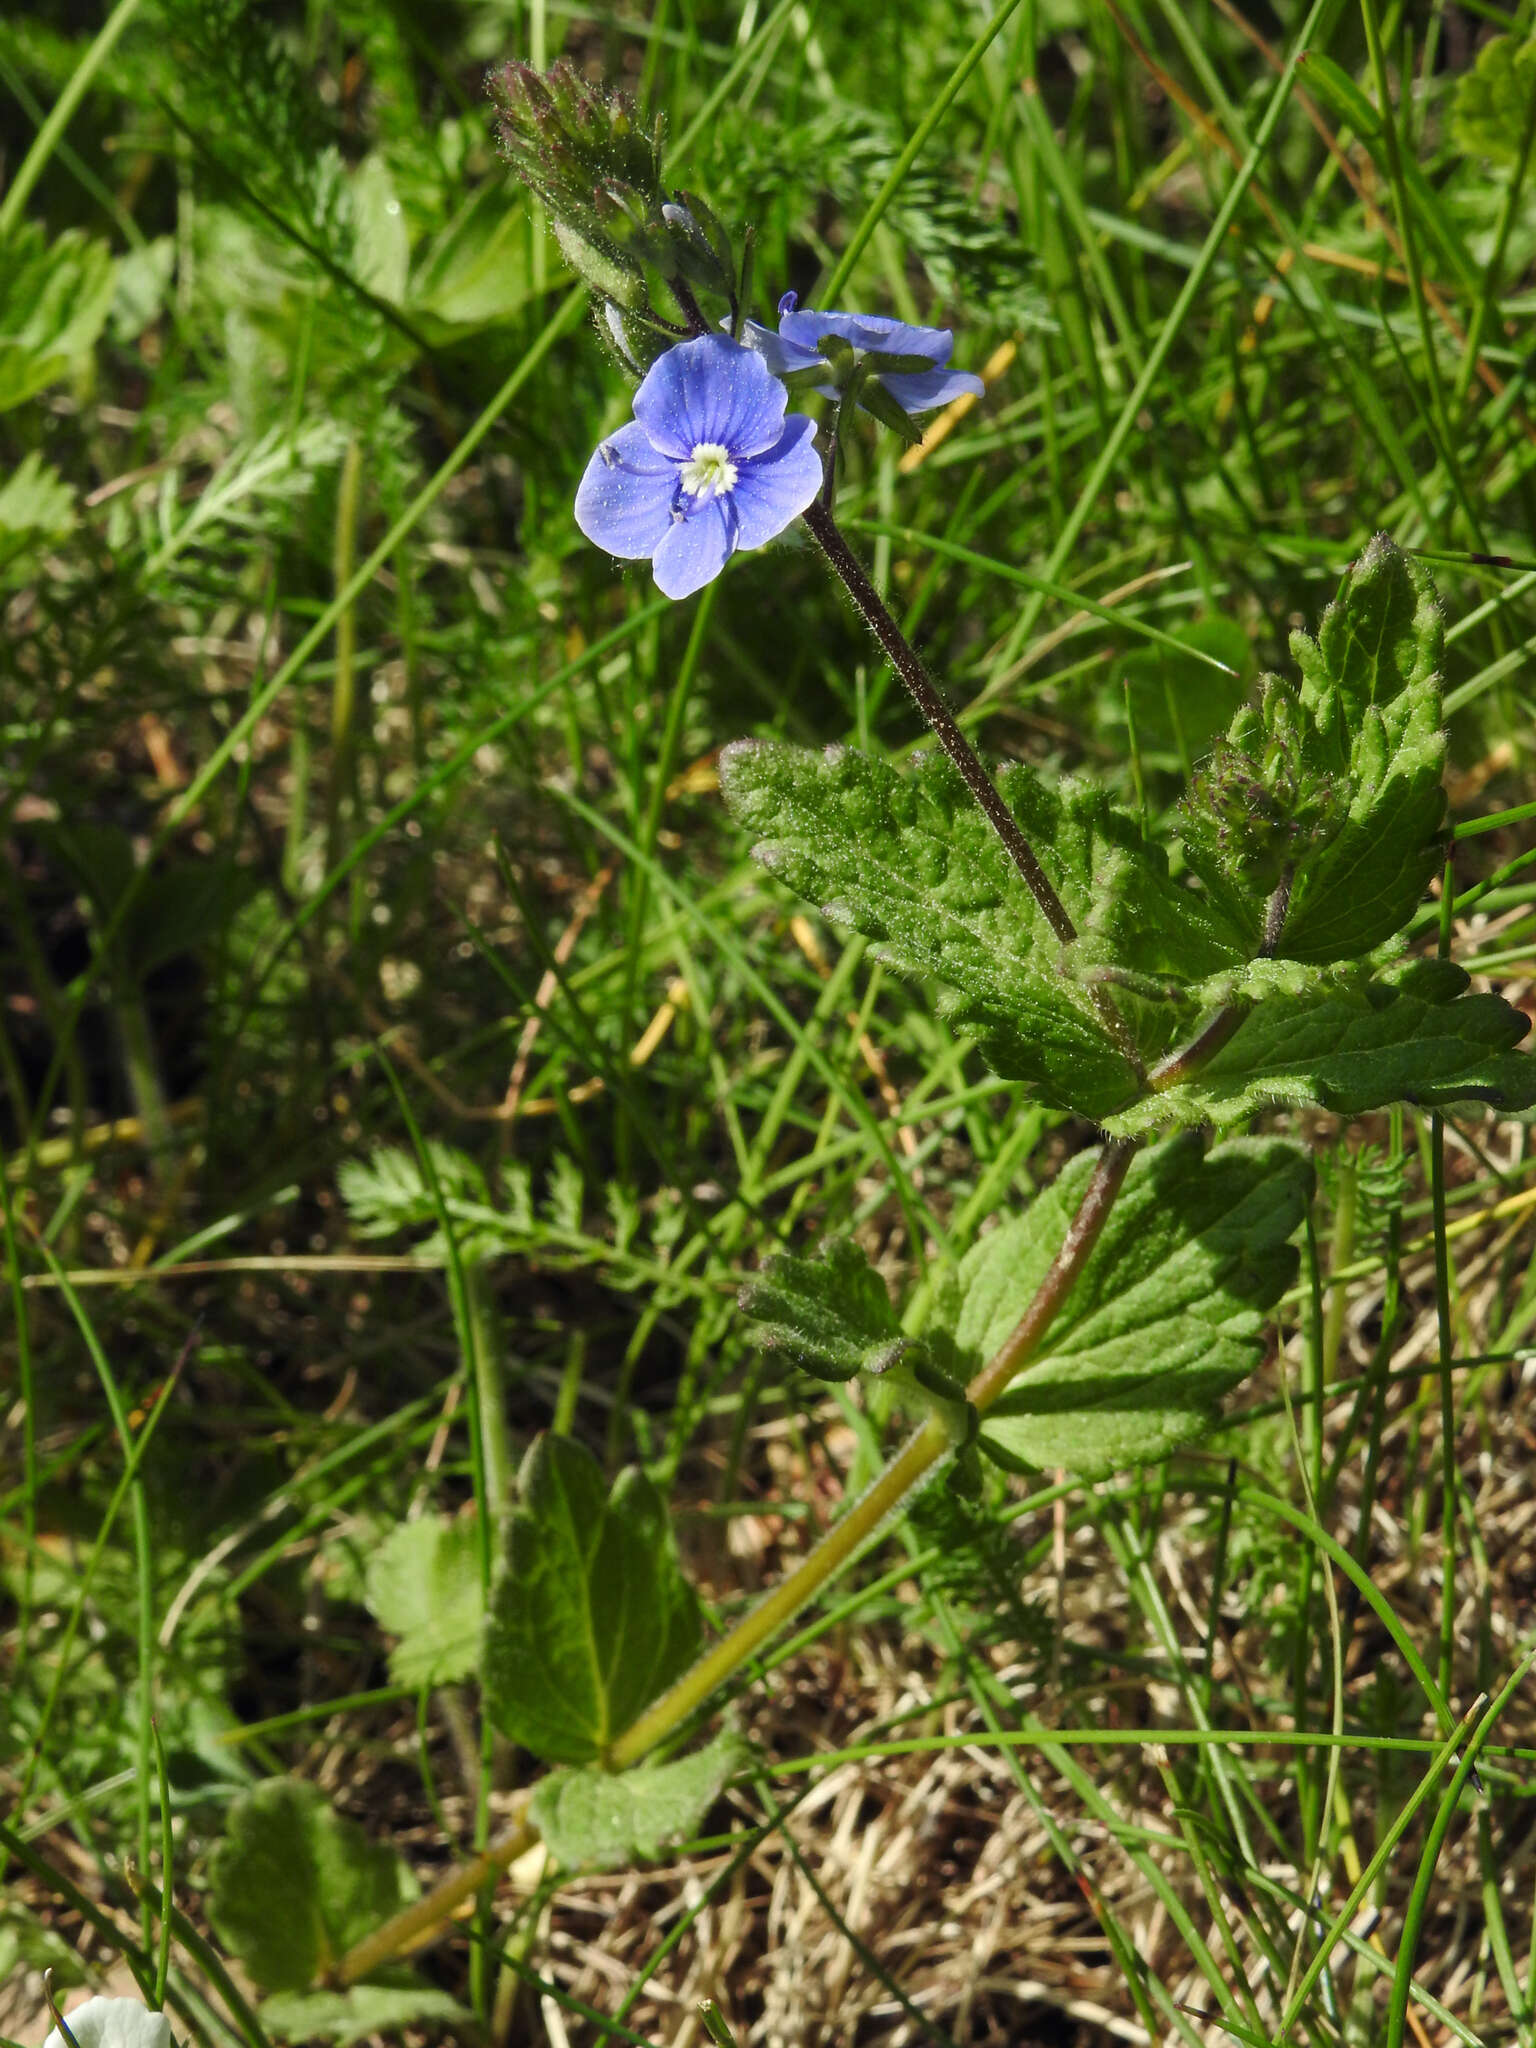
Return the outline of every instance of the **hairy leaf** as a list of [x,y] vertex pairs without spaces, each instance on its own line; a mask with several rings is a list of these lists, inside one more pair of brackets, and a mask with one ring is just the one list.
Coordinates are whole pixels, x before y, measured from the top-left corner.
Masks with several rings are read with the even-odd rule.
[[483,1677],[488,1711],[502,1734],[549,1762],[583,1764],[597,1759],[651,1700],[686,1667],[696,1652],[701,1628],[697,1600],[680,1567],[667,1508],[655,1487],[638,1468],[627,1468],[606,1497],[602,1470],[590,1452],[568,1436],[543,1435],[528,1454],[519,1477],[520,1502],[508,1518],[505,1553],[493,1591],[485,1644]]
[[1266,678],[1258,703],[1240,712],[1186,801],[1183,836],[1186,857],[1216,906],[1245,934],[1245,950],[1318,965],[1365,958],[1393,940],[1411,918],[1443,854],[1445,741],[1438,667],[1444,642],[1440,611],[1428,573],[1379,534],[1346,576],[1315,637],[1291,636],[1301,681]]
[[[1205,1154],[1197,1138],[1187,1135],[1137,1156],[1097,1246],[1050,1327],[1045,1344],[985,1419],[982,1439],[1035,1467],[1065,1467],[1091,1478],[1158,1458],[1215,1424],[1221,1398],[1259,1363],[1265,1314],[1294,1276],[1298,1257],[1288,1241],[1304,1217],[1313,1171],[1301,1148],[1283,1140],[1233,1141]],[[998,1350],[1034,1297],[1082,1200],[1097,1154],[1081,1153],[1026,1211],[979,1242],[959,1268],[964,1302],[955,1337],[977,1358]]]
[[[1131,1099],[1136,1074],[1105,1028],[1085,981],[1122,967],[1137,975],[1201,978],[1242,959],[1238,936],[1204,900],[1170,881],[1165,858],[1098,785],[1072,778],[1052,788],[1021,763],[1000,770],[998,786],[1073,918],[1081,940],[1064,950],[955,770],[939,753],[918,756],[905,776],[886,763],[837,746],[820,755],[786,745],[752,742],[726,748],[721,781],[734,812],[761,838],[754,850],[759,861],[835,920],[879,940],[882,957],[911,974],[939,976],[956,991],[950,1010],[1001,1074],[1032,1081],[1051,1102],[1095,1118]],[[1178,1028],[1171,1006],[1131,1003],[1130,1014],[1146,1053],[1161,1051]]]
[[826,1381],[848,1381],[864,1371],[883,1373],[899,1356],[905,1342],[884,1282],[860,1248],[847,1238],[828,1238],[814,1259],[776,1253],[765,1261],[759,1274],[740,1289],[739,1306],[762,1326],[753,1334],[765,1348],[784,1349],[805,1372]]
[[1357,730],[1368,706],[1381,706],[1435,681],[1443,649],[1443,622],[1432,580],[1423,565],[1405,555],[1387,535],[1378,532],[1344,576],[1337,599],[1325,610],[1315,637],[1297,630],[1289,642],[1303,679],[1303,698],[1317,710],[1319,729],[1330,732],[1340,711],[1349,732]]
[[536,1788],[528,1809],[553,1857],[568,1868],[617,1869],[658,1859],[664,1846],[693,1834],[716,1797],[749,1757],[748,1746],[728,1727],[703,1749],[662,1765],[643,1765],[615,1775],[596,1768],[549,1773]]
[[1116,1132],[1134,1135],[1168,1123],[1229,1125],[1268,1107],[1318,1105],[1347,1116],[1401,1100],[1429,1107],[1478,1101],[1511,1111],[1536,1105],[1536,1058],[1513,1051],[1531,1027],[1524,1014],[1493,994],[1464,994],[1469,978],[1450,962],[1425,961],[1365,986],[1294,998],[1275,997],[1257,1007],[1196,1077],[1147,1098],[1107,1123]]
[[267,1991],[303,1991],[322,1977],[347,1949],[416,1896],[417,1887],[408,1867],[391,1848],[371,1841],[356,1823],[334,1812],[317,1786],[290,1777],[266,1780],[235,1800],[229,1811],[227,1832],[211,1854],[210,1918],[225,1946],[242,1962],[255,1984]]
[[390,1674],[395,1683],[412,1687],[450,1683],[470,1676],[478,1666],[484,1620],[478,1533],[473,1522],[429,1515],[396,1526],[369,1560],[366,1575],[367,1607],[384,1628],[399,1638],[389,1655]]

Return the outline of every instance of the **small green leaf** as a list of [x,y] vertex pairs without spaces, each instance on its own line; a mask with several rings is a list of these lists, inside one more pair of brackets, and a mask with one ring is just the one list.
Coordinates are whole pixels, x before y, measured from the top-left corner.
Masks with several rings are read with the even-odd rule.
[[509,207],[495,181],[486,181],[473,191],[456,216],[419,257],[407,300],[412,316],[447,341],[462,340],[467,333],[504,321],[517,312],[529,295],[528,239],[518,209]]
[[[1380,534],[1347,574],[1314,639],[1296,632],[1290,643],[1302,676],[1298,687],[1277,676],[1265,678],[1258,703],[1240,711],[1185,802],[1184,854],[1216,906],[1244,935],[1247,954],[1266,947],[1281,958],[1317,964],[1363,959],[1391,941],[1408,924],[1443,854],[1445,740],[1438,669],[1443,647],[1442,617],[1429,575]],[[1271,899],[1284,916],[1272,930]]]
[[[1186,1136],[1137,1155],[1099,1242],[1050,1327],[1044,1346],[984,1419],[982,1440],[1037,1468],[1065,1467],[1090,1478],[1157,1459],[1215,1424],[1222,1398],[1261,1358],[1264,1315],[1294,1277],[1298,1256],[1288,1241],[1305,1215],[1313,1173],[1302,1148],[1283,1140],[1233,1141],[1204,1155],[1198,1139]],[[992,1355],[1014,1329],[1056,1255],[1084,1194],[1097,1155],[1080,1154],[1027,1210],[980,1241],[959,1268],[964,1302],[955,1338],[978,1359]]]
[[265,1780],[230,1805],[226,1833],[210,1857],[210,1918],[225,1947],[243,1963],[252,1980],[264,1991],[303,1991],[319,1980],[346,1950],[417,1896],[415,1880],[402,1859],[388,1846],[372,1842],[356,1823],[335,1813],[317,1787],[295,1778]]
[[397,1684],[413,1687],[450,1683],[469,1677],[478,1667],[484,1618],[478,1533],[472,1521],[429,1515],[397,1525],[369,1561],[366,1574],[367,1607],[384,1628],[399,1638],[389,1655],[390,1675]]
[[804,1371],[819,1379],[837,1382],[851,1380],[861,1372],[883,1373],[900,1357],[905,1341],[885,1284],[860,1248],[847,1238],[828,1238],[814,1259],[776,1253],[765,1261],[760,1273],[740,1289],[739,1306],[763,1326],[753,1334],[765,1348],[784,1349]]
[[594,1768],[549,1773],[536,1788],[528,1809],[553,1857],[566,1868],[614,1869],[657,1860],[665,1846],[693,1835],[711,1805],[751,1756],[747,1745],[734,1730],[725,1729],[704,1749],[662,1765],[643,1765],[616,1775]]
[[345,1991],[283,1992],[265,2000],[258,2010],[264,2031],[274,2040],[298,2043],[324,2039],[344,2048],[372,2036],[389,2036],[426,2022],[451,2027],[471,2020],[471,2014],[446,1992],[423,1984],[404,1982],[400,1984],[370,1983],[356,1985]]
[[0,268],[0,412],[18,406],[67,375],[96,342],[113,301],[114,265],[108,246],[71,229],[47,237],[36,223],[26,225],[6,246]]
[[430,1233],[417,1247],[423,1256],[444,1256],[445,1247],[441,1228],[438,1194],[451,1219],[460,1256],[470,1264],[505,1250],[508,1235],[532,1224],[532,1217],[518,1218],[515,1177],[508,1187],[508,1213],[504,1216],[491,1206],[489,1191],[481,1168],[463,1152],[436,1139],[425,1143],[437,1184],[436,1194],[415,1153],[394,1147],[379,1147],[364,1161],[344,1161],[338,1169],[338,1184],[357,1235],[369,1238],[389,1237],[405,1230],[430,1227]]
[[19,557],[56,543],[71,531],[76,519],[74,495],[58,474],[35,451],[25,457],[0,488],[0,574]]
[[1536,95],[1536,38],[1521,42],[1506,34],[1490,39],[1479,52],[1475,66],[1458,81],[1452,116],[1452,132],[1460,150],[1506,165],[1516,165],[1525,146]]
[[1358,729],[1367,706],[1382,706],[1435,680],[1443,651],[1444,621],[1431,577],[1422,564],[1403,553],[1386,534],[1377,533],[1343,578],[1337,599],[1325,610],[1315,638],[1297,630],[1289,643],[1303,677],[1303,698],[1321,710],[1337,692],[1350,732]]
[[493,1592],[484,1653],[483,1680],[488,1711],[501,1733],[548,1762],[582,1764],[599,1758],[645,1706],[692,1662],[701,1632],[697,1598],[681,1570],[668,1511],[656,1488],[637,1467],[622,1472],[606,1500],[602,1470],[590,1452],[569,1437],[546,1435],[537,1439],[519,1474],[520,1502],[508,1518],[505,1555]]
[[1426,961],[1364,986],[1293,998],[1275,997],[1259,1005],[1195,1078],[1141,1101],[1106,1125],[1119,1134],[1138,1134],[1169,1123],[1230,1125],[1269,1107],[1319,1105],[1342,1115],[1354,1115],[1401,1100],[1428,1107],[1478,1101],[1512,1112],[1536,1105],[1536,1058],[1511,1050],[1528,1034],[1529,1019],[1495,994],[1464,994],[1468,977],[1451,963]]
[[[1129,696],[1131,715],[1144,763],[1175,771],[1205,755],[1243,702],[1254,667],[1249,635],[1235,619],[1216,616],[1174,629],[1173,638],[1193,650],[1186,656],[1163,644],[1139,648],[1120,657],[1116,670]],[[1126,731],[1124,705],[1110,698],[1107,722],[1122,745]],[[1197,656],[1212,655],[1236,672],[1229,676]]]

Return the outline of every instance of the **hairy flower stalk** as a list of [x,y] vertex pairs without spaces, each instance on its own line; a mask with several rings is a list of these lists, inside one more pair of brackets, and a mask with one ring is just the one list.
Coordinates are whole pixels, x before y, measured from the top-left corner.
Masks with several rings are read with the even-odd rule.
[[[1068,911],[992,779],[933,684],[922,661],[899,628],[825,504],[818,500],[803,512],[806,525],[859,612],[887,654],[920,711],[981,808],[1057,939],[1067,945],[1079,936]],[[1120,1050],[1137,1074],[1144,1072],[1140,1054],[1124,1019],[1106,988],[1091,992],[1101,1018]]]

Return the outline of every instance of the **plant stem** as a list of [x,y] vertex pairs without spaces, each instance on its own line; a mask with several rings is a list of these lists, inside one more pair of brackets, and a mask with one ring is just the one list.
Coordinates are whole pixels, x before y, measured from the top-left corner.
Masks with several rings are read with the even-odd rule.
[[[1223,1005],[1190,1042],[1167,1056],[1147,1076],[1148,1089],[1159,1094],[1189,1079],[1229,1042],[1252,1008],[1248,1000],[1239,1000]],[[1271,959],[1278,950],[1289,908],[1293,883],[1293,875],[1288,868],[1282,875],[1266,907],[1264,927],[1257,958]]]
[[[706,1703],[714,1691],[844,1568],[934,1473],[953,1447],[950,1432],[932,1416],[917,1429],[876,1480],[786,1578],[753,1607],[685,1676],[637,1719],[613,1745],[605,1761],[615,1771],[632,1766]],[[1098,1241],[1137,1147],[1137,1140],[1116,1139],[1105,1145],[1082,1201],[1039,1288],[1013,1332],[967,1389],[968,1400],[982,1413],[992,1406],[1039,1344]],[[521,1814],[482,1853],[349,1951],[340,1961],[334,1981],[352,1985],[429,1934],[490,1879],[533,1845],[538,1835]]]
[[76,68],[35,137],[0,206],[0,243],[9,238],[18,229],[26,202],[100,68],[142,4],[142,0],[119,0]]
[[[1058,941],[1070,945],[1079,936],[1069,913],[993,781],[938,692],[918,654],[902,632],[823,501],[818,499],[803,514],[804,521],[864,620],[874,634],[924,717],[988,820]],[[1107,989],[1096,987],[1088,991],[1106,1031],[1139,1078],[1144,1078],[1144,1067],[1131,1032]]]
[[1112,1139],[1101,1151],[1088,1187],[1051,1266],[1031,1302],[1012,1333],[967,1389],[967,1398],[982,1414],[992,1407],[1039,1344],[1097,1241],[1124,1181],[1138,1144],[1136,1140]]
[[1025,882],[1056,937],[1064,944],[1076,940],[1077,931],[1063,903],[984,767],[941,698],[920,659],[891,616],[862,565],[825,507],[817,500],[804,513],[805,522],[859,612],[887,654],[920,711],[975,798]]
[[440,1927],[465,1902],[537,1843],[539,1835],[520,1810],[506,1828],[481,1852],[400,1913],[391,1918],[345,1953],[334,1971],[334,1982],[342,1988],[355,1984],[393,1958],[410,1950]]

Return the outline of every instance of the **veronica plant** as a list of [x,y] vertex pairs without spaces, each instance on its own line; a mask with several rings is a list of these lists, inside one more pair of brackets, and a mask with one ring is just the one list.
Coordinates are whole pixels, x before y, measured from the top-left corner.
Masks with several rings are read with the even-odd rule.
[[[768,1260],[741,1299],[761,1338],[822,1381],[864,1381],[878,1415],[908,1417],[889,1464],[799,1565],[700,1657],[701,1622],[660,1496],[638,1471],[607,1487],[595,1460],[567,1437],[542,1440],[526,1460],[486,1612],[480,1671],[487,1710],[501,1734],[555,1768],[485,1855],[345,1952],[330,1976],[355,1985],[419,1938],[541,1835],[562,1862],[623,1862],[693,1824],[739,1758],[730,1734],[676,1762],[645,1763],[939,1471],[974,1491],[985,1459],[1010,1470],[1064,1467],[1090,1478],[1160,1458],[1213,1425],[1224,1397],[1263,1357],[1265,1317],[1294,1278],[1313,1170],[1301,1143],[1243,1129],[1275,1104],[1355,1114],[1391,1104],[1536,1104],[1536,1061],[1516,1051],[1528,1019],[1443,959],[1409,959],[1405,934],[1445,853],[1440,607],[1425,570],[1380,536],[1349,569],[1315,636],[1292,636],[1293,674],[1267,677],[1193,781],[1167,835],[1152,833],[1097,780],[981,761],[835,521],[836,434],[858,407],[907,432],[907,415],[979,388],[951,365],[948,333],[781,301],[777,333],[748,320],[749,271],[701,201],[662,189],[659,137],[565,69],[545,80],[512,66],[497,83],[508,155],[542,197],[567,257],[599,296],[600,329],[640,381],[631,422],[599,443],[576,495],[581,530],[613,555],[649,560],[662,591],[683,598],[800,519],[905,684],[939,746],[902,767],[867,753],[742,741],[722,755],[723,793],[768,871],[903,971],[931,983],[994,1070],[1101,1133],[1040,1196],[900,1303],[850,1240]],[[825,429],[790,408],[808,388],[833,398]],[[416,1549],[438,1571],[450,1532],[428,1529]],[[389,1614],[430,1610],[392,1585]]]

